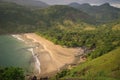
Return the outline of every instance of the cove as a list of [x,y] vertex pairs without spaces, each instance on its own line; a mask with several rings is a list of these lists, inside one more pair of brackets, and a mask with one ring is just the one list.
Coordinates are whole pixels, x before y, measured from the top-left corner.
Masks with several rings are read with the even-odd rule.
[[28,45],[27,45],[22,41],[19,40],[15,38],[10,35],[1,35],[0,38],[0,66],[10,67],[11,66],[16,67],[20,67],[25,69],[29,69],[32,68],[32,64],[31,66],[32,60],[32,56],[31,52],[27,50]]

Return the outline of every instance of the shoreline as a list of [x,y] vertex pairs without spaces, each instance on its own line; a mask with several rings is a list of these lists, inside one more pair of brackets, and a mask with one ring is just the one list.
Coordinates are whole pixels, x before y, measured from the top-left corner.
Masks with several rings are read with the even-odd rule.
[[[62,68],[66,67],[66,65],[74,64],[74,63],[76,59],[75,55],[78,54],[83,54],[83,50],[80,48],[65,48],[59,45],[57,45],[53,43],[50,41],[49,41],[42,37],[34,33],[29,33],[25,34],[18,34],[19,38],[18,39],[25,42],[25,43],[27,42],[31,44],[33,48],[31,50],[33,55],[34,52],[34,54],[37,58],[36,60],[38,65],[39,65],[39,70],[37,66],[37,70],[38,70],[40,74],[36,74],[41,77],[51,76],[55,74],[61,70],[62,70]],[[36,46],[35,48],[33,47]],[[39,60],[39,63],[38,62]]]
[[[40,62],[37,56],[34,52],[34,48],[37,48],[37,46],[31,46],[31,48],[27,48],[28,51],[30,51],[34,59],[35,59],[34,63],[35,63],[34,67],[39,71],[37,71],[38,73],[36,74],[40,74],[41,72],[40,66]],[[23,35],[25,34],[15,34],[17,35],[13,35],[11,36],[19,40],[20,41],[24,42],[24,43],[29,45],[33,45],[35,43],[32,43],[34,41],[30,41],[31,43],[27,42],[27,38]],[[34,71],[32,72],[37,72],[35,71]]]

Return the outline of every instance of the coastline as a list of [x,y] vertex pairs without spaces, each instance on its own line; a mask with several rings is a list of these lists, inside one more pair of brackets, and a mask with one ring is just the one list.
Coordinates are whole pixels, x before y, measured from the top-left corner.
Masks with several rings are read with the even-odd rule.
[[[34,51],[35,48],[37,48],[37,45],[34,44],[32,40],[30,40],[27,38],[26,37],[24,34],[16,34],[11,36],[19,40],[20,41],[21,41],[30,46],[31,47],[25,48],[29,51],[30,51],[32,55],[34,60],[33,59],[34,67],[33,73],[36,75],[37,74],[38,76],[41,72],[40,66],[40,62],[37,56]],[[28,42],[28,40],[29,40],[29,41]]]
[[[56,45],[53,43],[38,35],[34,33],[29,33],[25,34],[22,34],[18,35],[20,34],[17,35],[19,40],[24,41],[26,43],[30,43],[32,46],[32,48],[29,48],[30,52],[31,50],[34,57],[35,55],[37,65],[40,65],[36,67],[38,72],[37,74],[38,76],[42,76],[46,77],[47,76],[51,76],[51,75],[56,73],[66,66],[66,65],[73,64],[76,58],[75,55],[79,53],[79,54],[83,54],[83,50],[80,48],[63,48],[62,46],[58,45]],[[14,35],[13,37],[15,37]]]

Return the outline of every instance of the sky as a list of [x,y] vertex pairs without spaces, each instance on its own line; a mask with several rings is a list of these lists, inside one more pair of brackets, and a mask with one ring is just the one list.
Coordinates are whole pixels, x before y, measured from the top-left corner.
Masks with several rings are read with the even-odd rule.
[[39,0],[37,1],[42,1],[47,3],[51,5],[60,4],[68,4],[74,2],[81,3],[79,4],[85,3],[89,3],[93,5],[99,5],[107,2],[108,3],[109,3],[114,6],[119,7],[120,7],[120,0]]

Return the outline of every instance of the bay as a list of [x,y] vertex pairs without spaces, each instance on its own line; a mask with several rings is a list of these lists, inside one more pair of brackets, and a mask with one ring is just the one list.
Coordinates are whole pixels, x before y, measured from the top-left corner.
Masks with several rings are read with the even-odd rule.
[[1,35],[0,38],[0,66],[3,66],[7,67],[12,66],[17,67],[21,67],[25,69],[26,68],[27,69],[31,67],[31,60],[32,56],[31,52],[27,50],[28,45],[27,45],[22,41],[19,40],[15,38],[10,35]]

